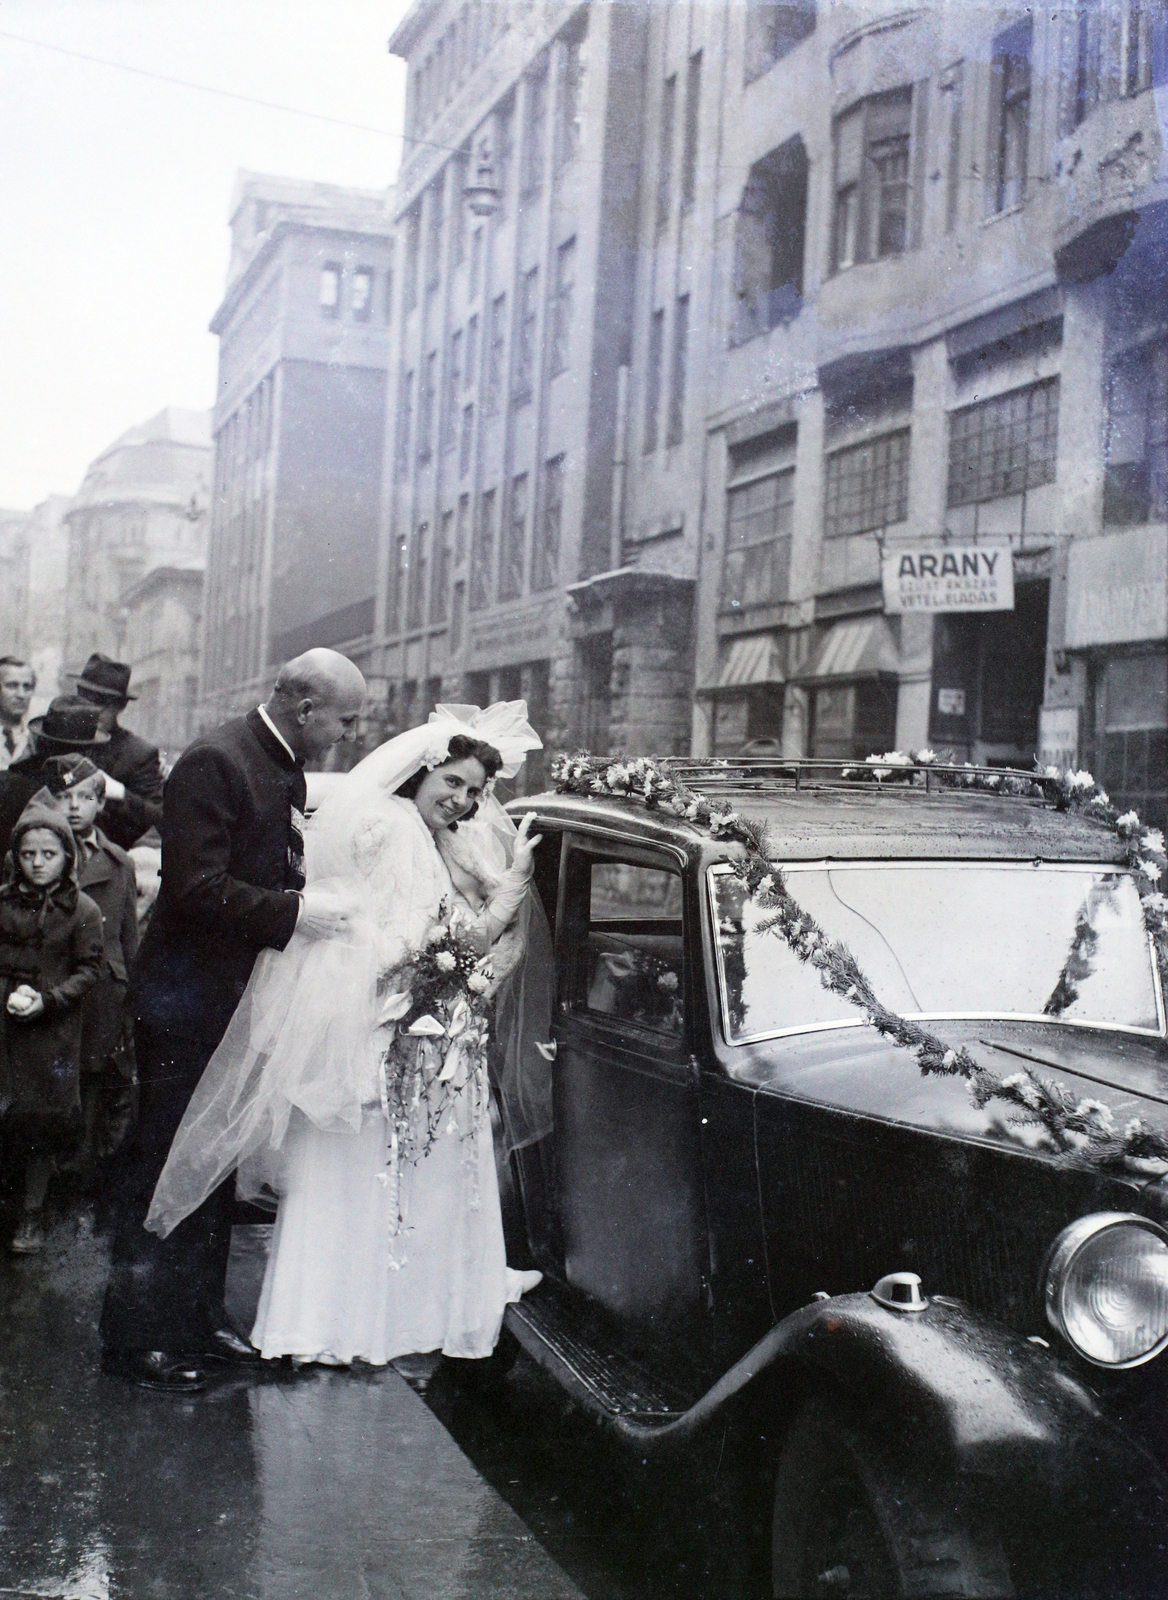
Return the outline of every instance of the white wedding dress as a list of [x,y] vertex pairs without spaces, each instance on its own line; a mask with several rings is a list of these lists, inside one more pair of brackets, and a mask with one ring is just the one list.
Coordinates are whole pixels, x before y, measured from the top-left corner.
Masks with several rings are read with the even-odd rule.
[[[251,1342],[264,1354],[346,1365],[356,1359],[378,1366],[407,1353],[439,1350],[448,1357],[488,1357],[498,1340],[505,1305],[520,1295],[524,1276],[507,1268],[490,1119],[473,1119],[471,1105],[462,1097],[427,1156],[400,1165],[400,1201],[405,1230],[394,1236],[398,1199],[387,1173],[387,1123],[375,1112],[358,1129],[323,1130],[295,1112],[283,1145],[279,1211]],[[380,826],[363,840],[386,967],[423,942],[442,901],[460,904],[471,918],[480,910],[456,891],[445,863],[411,801],[396,800],[401,827]]]
[[381,1025],[387,984],[409,952],[420,949],[442,913],[459,905],[472,920],[489,898],[493,927],[508,924],[490,952],[497,992],[491,1028],[497,1042],[506,1147],[511,1151],[551,1128],[550,1075],[534,1043],[549,1036],[552,971],[546,922],[525,877],[509,866],[514,827],[491,795],[480,802],[480,817],[435,841],[412,802],[393,792],[415,771],[442,764],[454,733],[487,740],[504,755],[501,776],[511,776],[537,741],[521,701],[489,707],[439,707],[428,722],[375,749],[329,796],[305,829],[308,884],[333,885],[351,908],[346,936],[315,940],[296,932],[284,950],[261,952],[242,1001],[188,1106],[155,1191],[145,1226],[165,1236],[235,1169],[240,1195],[258,1194],[266,1184],[280,1196],[277,1220],[252,1338],[264,1356],[346,1364],[356,1359],[378,1366],[407,1353],[438,1351],[455,1357],[485,1358],[496,1345],[506,1304],[539,1277],[507,1268],[491,1126],[482,1096],[458,1094],[428,1155],[393,1160],[379,1065],[389,1039]]

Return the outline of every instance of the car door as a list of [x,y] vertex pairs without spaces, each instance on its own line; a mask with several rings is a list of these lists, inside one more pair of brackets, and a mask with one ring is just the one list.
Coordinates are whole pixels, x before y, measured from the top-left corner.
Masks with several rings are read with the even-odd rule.
[[706,1275],[708,1255],[701,1176],[698,1097],[690,1034],[692,926],[687,912],[682,855],[576,832],[564,837],[557,933],[558,989],[554,1083],[558,1209],[566,1280],[611,1315],[631,1350],[681,1349],[700,1367],[705,1360],[708,1329]]

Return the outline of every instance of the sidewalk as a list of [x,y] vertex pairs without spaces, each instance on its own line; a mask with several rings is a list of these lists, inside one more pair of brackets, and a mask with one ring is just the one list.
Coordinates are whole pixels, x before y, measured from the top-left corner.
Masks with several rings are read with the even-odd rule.
[[[582,1600],[580,1595],[512,1511],[482,1479],[428,1408],[393,1370],[360,1374],[315,1370],[303,1375],[226,1381],[198,1396],[178,1400],[134,1388],[99,1372],[98,1320],[107,1255],[83,1216],[58,1221],[42,1258],[0,1258],[0,1595],[62,1600],[476,1600]],[[232,1312],[246,1328],[262,1268],[263,1230],[237,1229],[228,1292]]]

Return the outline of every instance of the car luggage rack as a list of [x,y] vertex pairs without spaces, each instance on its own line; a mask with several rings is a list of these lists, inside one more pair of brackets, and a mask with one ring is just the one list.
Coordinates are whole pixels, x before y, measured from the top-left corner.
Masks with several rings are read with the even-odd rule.
[[909,788],[928,793],[969,791],[1018,798],[1053,798],[1054,779],[1039,771],[938,762],[747,757],[742,759],[714,757],[668,757],[663,761],[676,779],[692,789],[760,789],[790,787],[795,790],[873,784],[883,788]]

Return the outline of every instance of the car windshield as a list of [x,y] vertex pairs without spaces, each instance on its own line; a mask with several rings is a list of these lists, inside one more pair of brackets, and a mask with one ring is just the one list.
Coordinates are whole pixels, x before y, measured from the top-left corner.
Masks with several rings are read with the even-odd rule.
[[[783,867],[789,892],[832,938],[848,945],[882,1004],[903,1015],[925,1018],[1010,1018],[1161,1033],[1163,1029],[1162,1003],[1133,875],[1106,867],[991,863],[856,862]],[[710,869],[724,1026],[731,1043],[863,1021],[860,1010],[822,987],[815,968],[800,962],[779,934],[759,928],[765,917],[728,866]]]

